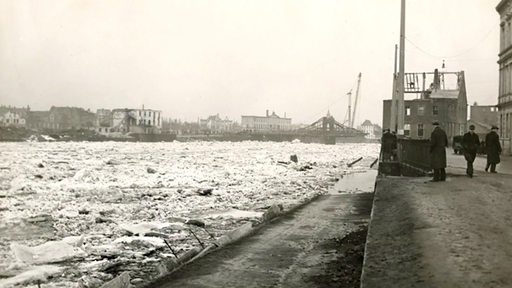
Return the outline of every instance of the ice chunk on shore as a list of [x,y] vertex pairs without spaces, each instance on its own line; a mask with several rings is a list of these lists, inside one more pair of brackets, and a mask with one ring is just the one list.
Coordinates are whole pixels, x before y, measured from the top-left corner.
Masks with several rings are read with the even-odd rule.
[[236,219],[245,218],[260,218],[263,214],[265,212],[251,211],[247,211],[235,209],[230,209],[232,210],[224,211],[226,212],[217,213],[209,215],[210,218],[219,218],[217,217],[224,218],[238,218]]
[[120,225],[120,228],[129,232],[135,235],[138,235],[143,236],[148,233],[152,231],[161,229],[166,227],[170,225],[170,223],[150,222],[142,222],[144,223],[132,224],[124,224]]
[[16,259],[20,262],[31,265],[33,264],[54,263],[60,262],[77,257],[85,257],[86,253],[81,249],[73,246],[63,241],[50,241],[38,246],[31,247],[16,243],[11,243],[10,247],[14,254]]

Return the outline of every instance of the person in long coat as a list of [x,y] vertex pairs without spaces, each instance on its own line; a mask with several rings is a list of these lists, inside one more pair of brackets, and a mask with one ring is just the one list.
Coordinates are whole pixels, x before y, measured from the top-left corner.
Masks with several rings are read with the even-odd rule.
[[463,135],[462,146],[463,146],[464,156],[466,160],[467,164],[466,174],[471,178],[473,175],[473,163],[476,157],[477,151],[480,144],[479,136],[474,132],[475,128],[474,124],[469,126],[469,131]]
[[396,135],[392,134],[389,129],[385,129],[381,140],[381,144],[383,155],[383,159],[384,161],[395,160],[395,155],[397,138]]
[[446,174],[445,170],[446,166],[446,148],[448,145],[448,141],[447,136],[444,130],[439,127],[439,122],[435,121],[431,124],[433,124],[434,128],[431,134],[430,141],[431,168],[432,168],[434,173],[433,178],[431,181],[435,182],[442,181],[446,181]]
[[485,171],[487,172],[489,168],[491,173],[497,173],[496,168],[496,164],[500,163],[500,155],[502,151],[501,146],[499,140],[499,135],[497,134],[498,126],[492,126],[491,130],[486,136],[485,145],[487,157],[487,161]]

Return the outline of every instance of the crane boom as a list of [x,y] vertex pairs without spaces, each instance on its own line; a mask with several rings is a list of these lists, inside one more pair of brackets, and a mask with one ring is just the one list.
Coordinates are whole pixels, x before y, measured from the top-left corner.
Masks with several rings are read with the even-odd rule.
[[351,90],[347,93],[348,97],[348,124],[350,127],[351,123],[351,103],[352,99],[351,101],[352,90]]
[[351,118],[351,122],[349,122],[351,128],[354,128],[354,124],[356,112],[358,99],[359,93],[359,91],[361,79],[362,74],[360,72],[358,76],[358,81],[357,85],[355,98],[354,103],[353,113]]

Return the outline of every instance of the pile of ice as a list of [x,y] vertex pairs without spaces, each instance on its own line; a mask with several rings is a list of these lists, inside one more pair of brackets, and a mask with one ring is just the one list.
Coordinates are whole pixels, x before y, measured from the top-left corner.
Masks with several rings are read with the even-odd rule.
[[[142,275],[153,273],[151,264],[176,253],[182,253],[198,245],[198,241],[207,242],[249,221],[258,221],[267,207],[277,203],[286,208],[300,203],[326,191],[340,175],[368,169],[378,155],[379,144],[353,144],[333,145],[294,143],[256,142],[131,143],[107,142],[48,142],[0,143],[0,160],[2,167],[0,178],[0,262],[0,287],[48,281],[44,287],[97,287],[124,269],[132,268]],[[346,165],[360,157],[364,159],[350,168]],[[298,161],[291,161],[291,155],[296,155]]]

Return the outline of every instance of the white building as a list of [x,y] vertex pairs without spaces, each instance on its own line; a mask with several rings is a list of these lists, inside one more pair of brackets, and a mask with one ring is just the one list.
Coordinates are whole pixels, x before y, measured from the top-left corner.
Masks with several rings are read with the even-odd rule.
[[366,134],[365,138],[370,139],[380,139],[382,133],[381,129],[382,131],[381,127],[375,124],[372,124],[371,121],[367,120],[365,120],[359,127],[358,129],[362,131]]
[[220,118],[219,114],[210,116],[206,119],[201,119],[199,120],[199,124],[202,129],[207,129],[209,132],[214,133],[220,133],[229,131],[233,130],[234,123],[231,120],[225,119],[224,120]]
[[20,113],[9,111],[6,112],[2,114],[4,115],[0,115],[0,126],[8,126],[21,127],[25,127],[26,123],[26,120]]
[[280,117],[273,112],[269,115],[268,109],[265,116],[241,116],[241,123],[242,129],[246,130],[259,131],[276,131],[291,130],[291,118],[281,117]]
[[126,133],[131,132],[135,133],[156,134],[161,133],[162,123],[161,111],[157,110],[147,109],[141,108],[143,109],[114,109],[110,112],[109,110],[103,109],[98,110],[97,115],[98,132],[102,133],[117,132]]

